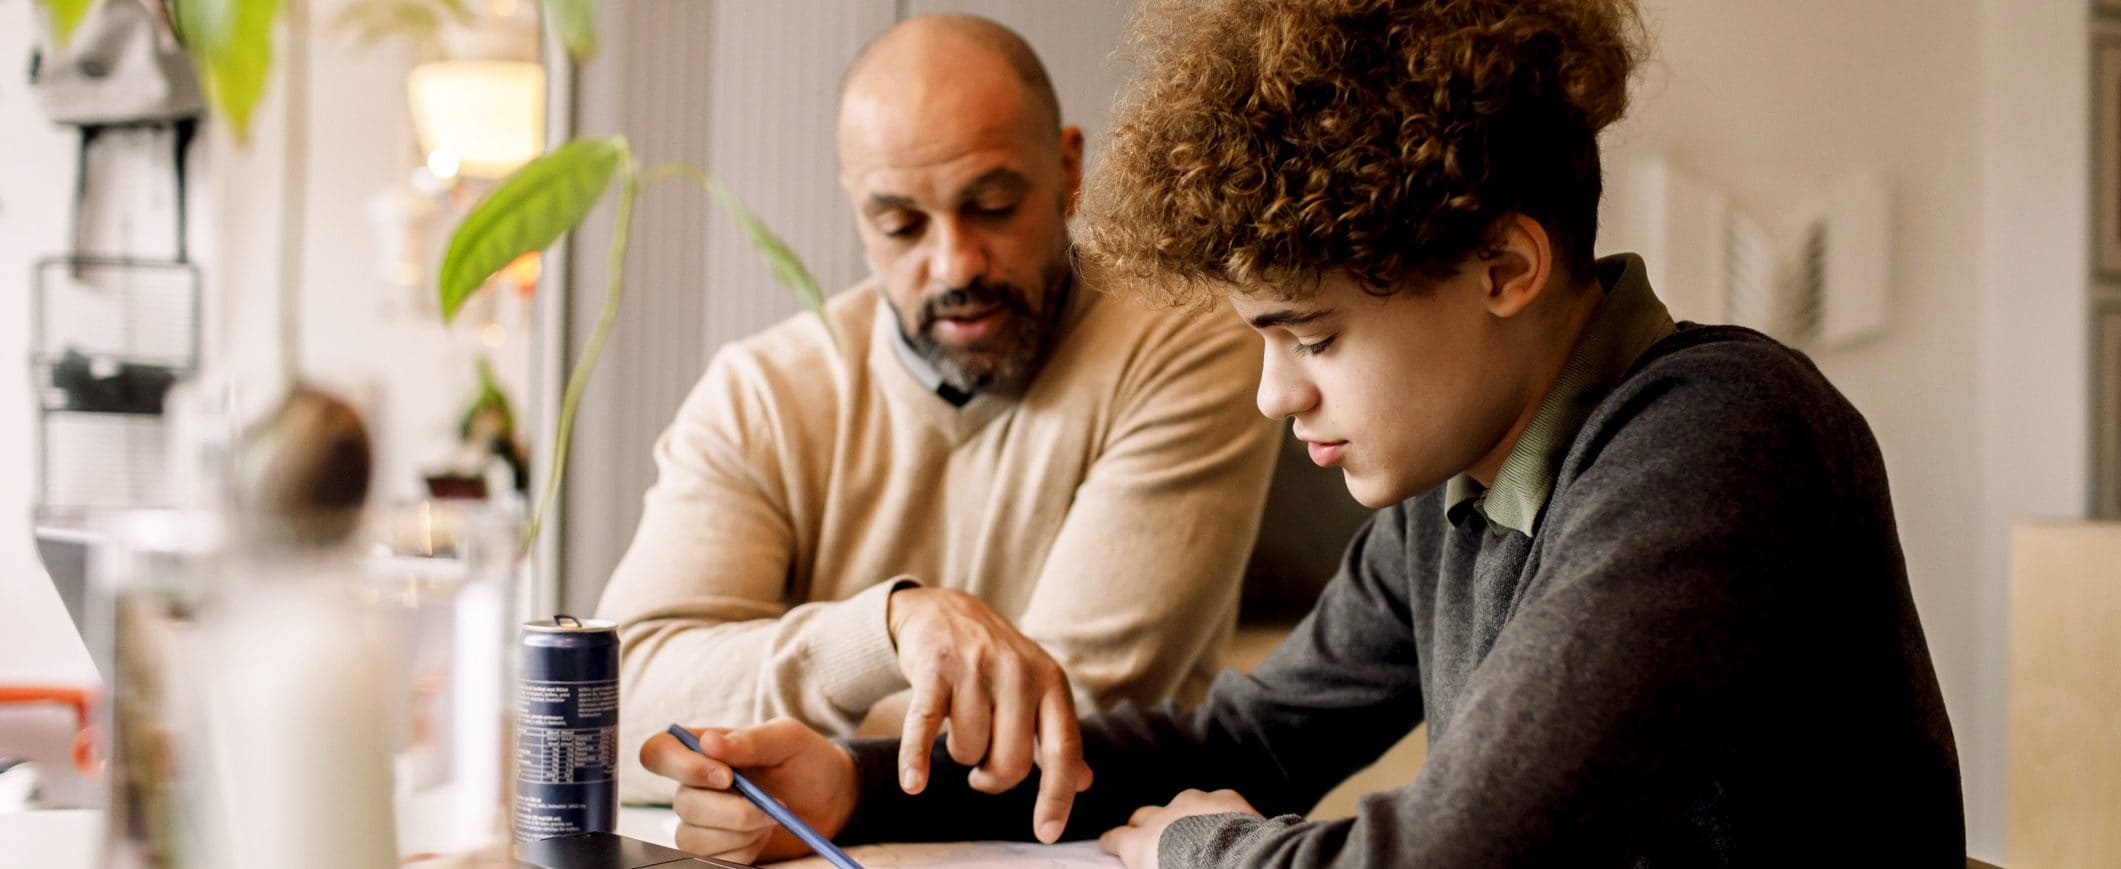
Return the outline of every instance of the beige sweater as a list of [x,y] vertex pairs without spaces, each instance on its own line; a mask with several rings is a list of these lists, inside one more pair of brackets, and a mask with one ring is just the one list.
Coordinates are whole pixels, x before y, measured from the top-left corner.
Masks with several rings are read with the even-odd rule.
[[598,613],[619,622],[622,641],[621,798],[668,801],[671,786],[638,766],[637,747],[669,724],[743,726],[785,714],[830,734],[850,734],[878,702],[906,688],[884,620],[891,579],[904,578],[979,595],[1055,656],[1069,673],[1082,711],[1121,700],[1194,702],[1203,694],[1234,623],[1241,575],[1256,532],[1275,451],[1276,428],[1253,407],[1260,347],[1227,312],[1154,311],[1080,287],[1052,354],[1021,395],[984,393],[957,409],[920,385],[894,352],[895,324],[876,287],[867,284],[831,299],[826,310],[841,347],[807,314],[720,351],[654,450],[660,471],[632,543],[605,590]]

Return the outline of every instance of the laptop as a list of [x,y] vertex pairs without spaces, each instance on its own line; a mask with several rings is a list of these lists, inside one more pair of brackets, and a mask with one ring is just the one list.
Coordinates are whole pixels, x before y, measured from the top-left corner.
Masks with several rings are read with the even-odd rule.
[[697,856],[659,845],[606,832],[590,832],[555,837],[516,846],[517,865],[523,869],[669,869],[756,869],[750,865]]
[[[84,523],[68,523],[40,517],[34,526],[34,535],[40,560],[59,597],[75,624],[77,631],[87,635],[87,626],[88,566],[90,554],[98,538]],[[99,670],[104,662],[98,660]]]

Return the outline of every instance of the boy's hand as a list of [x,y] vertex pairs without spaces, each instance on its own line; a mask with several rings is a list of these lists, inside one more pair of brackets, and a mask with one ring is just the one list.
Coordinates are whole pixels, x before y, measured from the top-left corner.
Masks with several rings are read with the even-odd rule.
[[1118,857],[1127,869],[1155,869],[1158,865],[1158,845],[1164,829],[1172,822],[1184,817],[1234,812],[1258,816],[1259,812],[1234,790],[1222,790],[1210,793],[1194,790],[1187,790],[1177,795],[1168,806],[1144,806],[1135,811],[1125,826],[1112,829],[1103,834],[1099,841],[1103,850]]
[[692,752],[667,733],[658,734],[643,744],[639,756],[645,768],[679,783],[672,805],[680,821],[675,838],[676,847],[689,852],[746,864],[760,858],[775,860],[804,856],[810,849],[732,788],[732,766],[828,838],[835,837],[851,817],[859,789],[853,757],[798,721],[781,718],[747,729],[706,728],[696,730],[704,754]]
[[1002,793],[1024,780],[1035,764],[1042,772],[1033,818],[1033,834],[1042,842],[1055,842],[1064,828],[1075,795],[1090,786],[1091,772],[1083,761],[1079,731],[1066,674],[1047,653],[978,597],[952,590],[916,587],[898,590],[889,597],[888,624],[903,671],[914,691],[904,726],[900,751],[901,788],[910,795],[927,787],[930,748],[946,721],[950,724],[946,748],[953,761],[973,767],[968,784],[985,793]]

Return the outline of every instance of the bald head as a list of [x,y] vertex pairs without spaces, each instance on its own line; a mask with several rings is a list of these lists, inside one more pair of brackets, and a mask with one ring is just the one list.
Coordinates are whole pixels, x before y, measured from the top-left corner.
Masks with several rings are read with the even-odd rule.
[[1056,136],[1062,127],[1058,99],[1045,68],[1028,43],[1019,34],[987,18],[964,14],[933,14],[906,19],[876,36],[860,50],[844,72],[839,86],[843,120],[850,100],[885,98],[911,90],[975,82],[984,77],[990,85],[997,74],[1005,74],[1009,83],[1019,89],[1017,100],[1027,120],[1037,123],[1042,131]]

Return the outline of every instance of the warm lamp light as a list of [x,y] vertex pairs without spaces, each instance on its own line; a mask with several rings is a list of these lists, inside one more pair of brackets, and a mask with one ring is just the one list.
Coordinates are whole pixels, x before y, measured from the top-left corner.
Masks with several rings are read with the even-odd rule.
[[532,62],[484,60],[446,60],[421,64],[411,71],[408,86],[415,129],[424,152],[431,156],[444,150],[454,156],[459,174],[472,177],[497,178],[508,174],[541,153],[543,146],[545,87],[543,68]]

